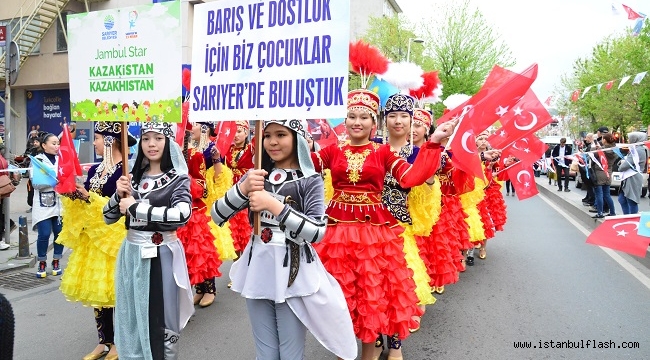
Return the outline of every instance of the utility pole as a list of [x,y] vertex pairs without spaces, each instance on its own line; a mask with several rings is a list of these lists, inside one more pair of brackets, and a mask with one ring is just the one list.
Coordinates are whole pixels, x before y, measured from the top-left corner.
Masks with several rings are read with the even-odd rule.
[[[5,76],[6,80],[5,97],[5,156],[8,161],[11,154],[11,133],[10,129],[11,125],[11,85],[15,84],[19,72],[20,56],[20,52],[16,42],[12,41],[11,30],[11,26],[6,26],[5,31]],[[5,243],[10,245],[10,236],[11,232],[10,221],[10,197],[3,199],[4,226]]]

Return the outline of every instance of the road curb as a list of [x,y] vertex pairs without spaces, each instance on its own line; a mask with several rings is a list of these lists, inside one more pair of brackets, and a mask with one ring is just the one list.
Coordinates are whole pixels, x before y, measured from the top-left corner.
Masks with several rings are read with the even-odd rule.
[[538,186],[538,191],[545,196],[549,198],[556,204],[561,207],[573,216],[577,220],[589,230],[592,231],[602,222],[596,221],[591,217],[591,215],[578,205],[566,200],[562,195],[565,192],[561,192],[554,190],[556,189],[552,190],[544,186]]

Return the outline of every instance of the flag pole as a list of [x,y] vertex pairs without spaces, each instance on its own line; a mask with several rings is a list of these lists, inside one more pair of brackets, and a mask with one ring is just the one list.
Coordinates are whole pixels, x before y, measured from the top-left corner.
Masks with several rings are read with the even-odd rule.
[[[263,135],[263,121],[258,119],[255,123],[255,130],[254,145],[255,149],[254,164],[255,169],[262,169],[262,153],[263,141],[262,143]],[[259,212],[255,212],[253,219],[253,234],[259,236],[261,233],[260,229],[261,227],[261,218]]]
[[128,134],[128,122],[121,122],[121,142],[122,150],[121,148],[122,154],[122,176],[128,176],[129,172],[128,155],[129,157]]

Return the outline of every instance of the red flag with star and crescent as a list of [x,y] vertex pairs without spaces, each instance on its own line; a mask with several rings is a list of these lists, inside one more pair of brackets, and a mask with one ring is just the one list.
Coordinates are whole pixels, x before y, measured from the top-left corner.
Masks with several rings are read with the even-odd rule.
[[586,243],[604,247],[623,252],[636,256],[645,257],[648,248],[649,238],[637,234],[640,220],[640,214],[633,215],[627,215],[611,217],[604,217],[603,222],[587,238]]
[[531,165],[540,159],[546,150],[546,144],[540,140],[534,134],[530,134],[525,136],[502,149],[502,156],[505,157],[512,156],[518,159],[525,164]]
[[76,176],[80,176],[83,175],[81,167],[67,124],[64,124],[62,135],[60,142],[57,177],[57,184],[55,187],[55,191],[60,194],[71,193],[76,190]]
[[536,79],[538,66],[534,64],[520,74],[505,69],[498,66],[494,67],[480,91],[466,102],[446,115],[452,114],[449,118],[459,118],[459,123],[454,134],[449,142],[448,147],[452,149],[455,160],[455,166],[477,178],[483,178],[483,172],[477,152],[475,141],[475,135],[485,130],[507,112],[509,108],[520,100]]
[[521,160],[507,169],[508,178],[511,180],[512,185],[519,200],[524,200],[539,194],[535,180],[533,173],[533,169],[531,164],[525,164]]
[[553,122],[551,115],[539,100],[533,91],[529,89],[520,101],[501,118],[502,127],[493,134],[488,137],[488,141],[493,148],[500,149],[504,149],[509,145],[531,134]]
[[630,7],[623,4],[621,4],[625,11],[626,11],[629,20],[635,20],[637,19],[642,18],[644,17],[632,9]]
[[237,129],[237,125],[236,121],[223,121],[216,124],[215,131],[217,135],[217,139],[215,145],[220,154],[224,155],[228,151],[236,133]]

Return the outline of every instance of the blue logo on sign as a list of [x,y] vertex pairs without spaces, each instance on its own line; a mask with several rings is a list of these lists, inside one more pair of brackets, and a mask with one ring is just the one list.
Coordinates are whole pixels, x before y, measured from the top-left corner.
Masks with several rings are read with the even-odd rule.
[[114,19],[112,15],[107,15],[104,20],[104,25],[106,29],[106,30],[110,30],[113,28],[114,24]]

